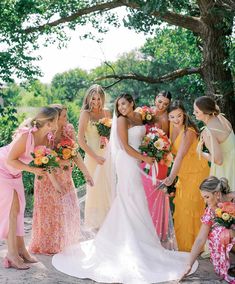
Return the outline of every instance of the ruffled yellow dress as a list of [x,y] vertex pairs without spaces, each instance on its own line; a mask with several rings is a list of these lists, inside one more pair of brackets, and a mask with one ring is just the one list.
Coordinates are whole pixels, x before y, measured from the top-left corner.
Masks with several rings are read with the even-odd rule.
[[[86,154],[85,157],[84,162],[86,166],[94,181],[94,186],[90,187],[88,184],[86,189],[85,210],[85,227],[88,229],[99,229],[103,222],[110,207],[110,186],[108,182],[107,176],[108,172],[105,164],[99,166],[93,158]],[[89,120],[85,133],[85,137],[86,141],[89,146],[97,155],[105,157],[107,146],[101,150],[100,143],[100,137],[98,133],[97,128],[94,121]]]
[[[195,140],[184,157],[178,174],[178,180],[176,184],[176,195],[174,199],[175,209],[173,217],[174,221],[175,232],[179,250],[182,251],[190,251],[199,231],[201,224],[200,219],[204,212],[205,204],[202,198],[200,193],[199,186],[204,179],[208,177],[209,173],[209,168],[208,163],[204,158],[199,159],[196,149],[198,144],[198,139]],[[180,147],[181,142],[184,134],[184,130],[183,128],[172,145],[172,153],[176,155]],[[172,133],[172,125],[170,128],[170,138]],[[195,130],[190,128],[190,132]]]

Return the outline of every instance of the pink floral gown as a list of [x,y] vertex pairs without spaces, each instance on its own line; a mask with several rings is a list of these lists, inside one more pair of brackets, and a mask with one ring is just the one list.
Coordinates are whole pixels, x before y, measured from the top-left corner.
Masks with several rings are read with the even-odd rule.
[[24,128],[18,129],[18,130],[13,140],[10,144],[0,148],[0,185],[1,183],[0,192],[0,239],[7,239],[9,228],[9,216],[13,198],[14,190],[17,192],[20,208],[17,219],[17,229],[16,236],[24,236],[24,218],[25,202],[25,198],[24,187],[22,179],[22,172],[8,165],[7,162],[8,155],[15,142],[17,141],[22,134],[28,134],[25,153],[18,159],[27,165],[32,159],[31,153],[33,152],[34,146],[34,138],[32,133],[34,129]]
[[[152,175],[152,170],[150,167],[149,175],[147,176],[143,174],[142,176],[142,180],[145,192],[149,210],[151,215],[154,226],[163,246],[168,249],[172,249],[177,250],[177,245],[173,224],[172,217],[170,209],[169,196],[168,194],[161,190],[156,190],[156,186],[153,186],[151,177]],[[162,180],[166,178],[167,176],[168,167],[166,165],[158,163],[158,170],[156,178],[158,180],[157,185]],[[153,125],[146,125],[146,133],[148,133],[150,128],[155,126]],[[145,163],[141,163],[142,170],[145,166]]]
[[225,280],[230,283],[235,284],[235,279],[230,277],[227,273],[228,270],[230,266],[229,253],[234,245],[235,243],[235,238],[231,239],[229,244],[225,246],[224,244],[221,244],[221,232],[226,229],[225,228],[225,227],[215,225],[214,218],[215,217],[214,212],[211,208],[207,207],[204,214],[201,218],[201,222],[211,227],[210,233],[209,233],[208,237],[210,254],[211,260],[213,264],[215,272],[221,277]]
[[[55,176],[58,182],[61,186],[63,190],[63,194],[56,191],[48,177],[44,175],[41,180],[35,178],[34,189],[34,206],[32,226],[32,239],[29,248],[32,253],[43,254],[54,254],[60,252],[63,248],[79,241],[80,235],[80,213],[79,206],[74,184],[72,178],[72,167],[69,166],[67,170],[60,169],[56,170]],[[75,132],[73,127],[71,124],[67,124],[63,130],[62,138],[67,137],[75,140]]]

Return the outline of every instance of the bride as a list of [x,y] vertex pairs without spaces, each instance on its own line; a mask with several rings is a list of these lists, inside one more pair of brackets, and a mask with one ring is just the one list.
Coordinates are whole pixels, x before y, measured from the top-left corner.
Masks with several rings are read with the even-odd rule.
[[[116,99],[115,112],[110,142],[111,148],[112,159],[114,163],[115,174],[117,179],[116,188],[116,194],[111,208],[103,224],[96,236],[93,240],[85,241],[66,249],[65,251],[55,255],[52,260],[53,266],[60,271],[69,275],[81,278],[89,278],[98,282],[113,283],[156,283],[179,279],[185,269],[189,253],[169,251],[162,247],[155,231],[149,211],[142,184],[139,163],[141,160],[149,164],[153,164],[153,158],[143,155],[138,152],[138,148],[145,133],[145,128],[142,124],[140,115],[134,111],[135,107],[135,103],[132,97],[128,94],[123,94]],[[195,271],[198,265],[197,261],[193,267],[191,273]]]

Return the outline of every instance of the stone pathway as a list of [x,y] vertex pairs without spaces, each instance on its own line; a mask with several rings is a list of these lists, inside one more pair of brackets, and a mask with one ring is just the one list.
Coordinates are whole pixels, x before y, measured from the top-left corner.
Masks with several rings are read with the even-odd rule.
[[[3,284],[93,284],[96,282],[89,280],[83,280],[66,275],[57,271],[51,264],[51,257],[49,256],[38,255],[37,257],[39,261],[39,263],[31,265],[31,269],[24,271],[18,271],[14,269],[4,269],[0,264],[0,283]],[[199,268],[194,275],[190,276],[181,283],[200,284],[207,284],[226,283],[225,281],[221,281],[214,273],[212,265],[208,259],[207,260],[199,259]],[[25,218],[25,230],[26,234],[25,238],[27,244],[30,240],[31,228],[31,218]],[[6,246],[4,242],[0,242],[0,262],[3,258],[6,253]],[[177,283],[176,281],[171,281],[170,284]]]

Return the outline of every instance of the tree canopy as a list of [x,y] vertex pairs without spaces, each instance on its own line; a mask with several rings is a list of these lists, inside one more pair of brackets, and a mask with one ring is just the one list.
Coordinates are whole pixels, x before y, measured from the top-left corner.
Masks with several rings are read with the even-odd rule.
[[46,0],[3,0],[0,4],[0,23],[1,27],[0,34],[1,41],[0,64],[0,71],[1,79],[6,81],[12,78],[12,74],[16,73],[19,76],[29,77],[39,72],[38,68],[33,68],[32,62],[38,58],[32,56],[31,51],[38,48],[38,40],[42,35],[45,39],[45,44],[54,43],[57,39],[63,44],[67,41],[66,28],[75,29],[80,25],[84,25],[89,22],[100,32],[104,32],[109,24],[117,25],[117,7],[125,7],[128,15],[122,20],[126,26],[137,31],[154,32],[159,29],[162,23],[186,29],[192,32],[197,42],[198,49],[201,54],[201,60],[191,65],[183,64],[165,74],[151,78],[146,74],[112,74],[114,79],[118,76],[126,79],[142,81],[149,84],[160,83],[193,74],[199,74],[205,83],[205,93],[211,96],[215,96],[231,121],[235,126],[235,118],[233,114],[235,106],[233,77],[229,57],[233,54],[234,44],[232,38],[235,4],[233,0],[132,0],[95,1],[83,0],[56,0],[52,1]]

